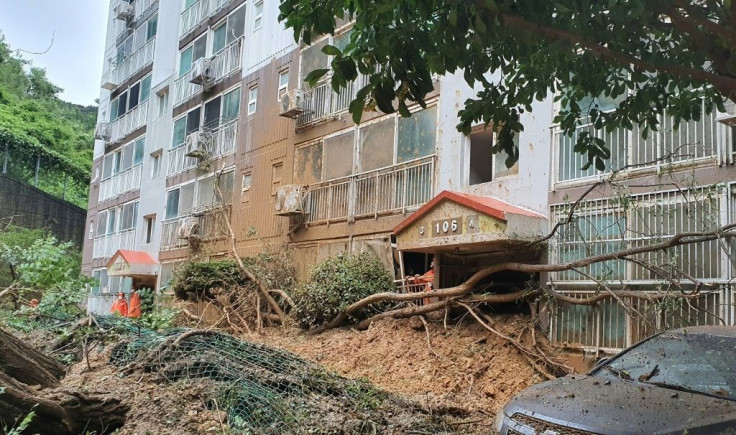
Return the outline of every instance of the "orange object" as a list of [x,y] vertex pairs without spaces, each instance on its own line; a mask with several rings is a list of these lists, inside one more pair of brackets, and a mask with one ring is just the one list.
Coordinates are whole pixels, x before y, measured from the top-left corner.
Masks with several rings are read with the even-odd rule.
[[[421,276],[415,278],[415,283],[425,283],[424,291],[431,291],[433,286],[434,280],[434,271],[432,268]],[[430,303],[430,298],[423,298],[423,305],[426,305]]]
[[31,308],[35,308],[39,305],[39,301],[35,298],[34,298],[29,301],[29,305]]
[[122,292],[118,294],[118,298],[112,306],[111,311],[113,314],[117,313],[124,317],[128,316],[128,305]]
[[133,292],[130,297],[130,307],[128,313],[128,317],[135,318],[139,318],[141,315],[141,306],[140,297],[137,292]]

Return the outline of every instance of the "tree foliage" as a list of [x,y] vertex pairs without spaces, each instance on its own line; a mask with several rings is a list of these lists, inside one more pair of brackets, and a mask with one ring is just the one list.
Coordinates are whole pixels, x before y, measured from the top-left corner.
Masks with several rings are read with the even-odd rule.
[[[702,115],[701,98],[705,98],[707,111],[723,107],[723,98],[736,98],[736,2],[732,0],[613,0],[609,1],[431,0],[283,0],[280,17],[294,32],[295,39],[310,43],[319,35],[335,33],[337,17],[354,20],[349,41],[343,49],[327,45],[322,52],[332,56],[331,68],[314,71],[308,78],[313,84],[330,71],[332,88],[338,89],[361,74],[369,75],[369,83],[359,91],[349,110],[358,123],[365,108],[410,115],[407,106],[414,101],[422,105],[433,88],[433,74],[461,73],[467,83],[478,91],[475,98],[466,100],[457,129],[467,134],[475,123],[490,125],[498,132],[493,152],[506,151],[512,164],[519,156],[512,137],[523,129],[519,115],[530,110],[533,102],[554,94],[562,107],[555,120],[567,135],[583,120],[605,130],[640,125],[644,135],[658,128],[657,115],[666,110],[678,120],[699,119]],[[601,169],[611,152],[602,140],[581,133],[575,151],[586,155],[589,163]],[[617,102],[617,110],[603,112],[598,97]]]
[[94,106],[83,107],[60,100],[57,95],[62,89],[50,82],[44,69],[33,67],[30,62],[14,54],[0,33],[0,156],[8,145],[10,158],[8,171],[12,176],[28,182],[34,179],[36,158],[41,157],[39,188],[61,197],[66,182],[66,198],[86,209],[94,140],[93,133],[97,110]]

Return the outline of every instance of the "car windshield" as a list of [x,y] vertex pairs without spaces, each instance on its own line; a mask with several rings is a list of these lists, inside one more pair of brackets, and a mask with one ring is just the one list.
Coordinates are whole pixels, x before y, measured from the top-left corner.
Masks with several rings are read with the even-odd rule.
[[643,382],[678,390],[697,392],[736,401],[736,338],[702,334],[676,333],[664,333],[637,346],[623,353],[594,371],[595,376]]

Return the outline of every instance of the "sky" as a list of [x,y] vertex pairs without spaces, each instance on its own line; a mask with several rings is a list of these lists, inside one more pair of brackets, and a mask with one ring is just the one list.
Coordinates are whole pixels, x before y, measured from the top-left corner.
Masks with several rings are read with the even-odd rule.
[[32,52],[47,52],[39,55],[22,52],[22,57],[32,61],[34,66],[45,68],[50,81],[65,90],[59,95],[61,99],[83,105],[92,105],[99,96],[109,0],[0,0],[0,30],[13,50],[20,49]]

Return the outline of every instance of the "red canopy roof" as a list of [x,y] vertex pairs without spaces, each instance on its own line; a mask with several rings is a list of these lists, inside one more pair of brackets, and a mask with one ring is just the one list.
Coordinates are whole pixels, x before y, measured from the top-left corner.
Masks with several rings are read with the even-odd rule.
[[150,254],[144,251],[118,250],[112,257],[107,264],[108,269],[112,263],[114,263],[115,259],[120,256],[130,265],[136,264],[147,265],[155,265],[158,263],[150,255]]
[[402,231],[420,218],[440,202],[446,199],[473,209],[490,216],[506,221],[506,214],[508,213],[545,219],[545,216],[539,213],[524,209],[494,198],[444,190],[394,228],[393,233],[397,234]]

